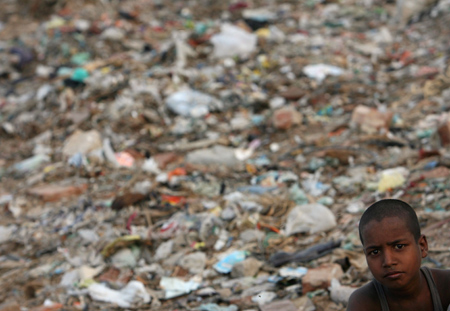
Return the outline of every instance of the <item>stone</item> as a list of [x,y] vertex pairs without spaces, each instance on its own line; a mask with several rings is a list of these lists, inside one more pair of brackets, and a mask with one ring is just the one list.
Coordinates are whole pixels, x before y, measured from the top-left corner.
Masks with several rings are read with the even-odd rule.
[[293,87],[290,88],[280,93],[280,96],[288,100],[297,100],[301,98],[305,95],[306,92],[303,90],[299,88]]
[[231,167],[236,165],[240,162],[236,157],[234,148],[231,148],[219,145],[217,145],[207,149],[199,149],[191,152],[187,154],[186,158],[186,162],[191,164],[212,165],[223,165]]
[[37,197],[45,202],[54,202],[69,197],[83,194],[88,188],[88,184],[81,184],[76,186],[70,186],[48,185],[38,186],[27,190],[27,194]]
[[71,136],[67,138],[64,144],[62,151],[63,154],[68,157],[72,156],[78,153],[86,154],[97,149],[101,149],[103,145],[102,143],[101,136],[99,132],[95,130],[84,132],[77,129]]
[[286,130],[290,128],[295,125],[299,124],[302,122],[303,118],[302,114],[297,111],[294,107],[284,107],[275,111],[273,117],[273,124],[275,128],[282,130]]
[[171,254],[173,250],[174,245],[174,241],[173,240],[169,240],[169,241],[161,243],[158,247],[155,253],[154,259],[157,260],[168,258]]
[[222,299],[226,299],[232,296],[232,292],[231,289],[227,288],[219,288],[221,289],[217,289],[217,293],[219,294]]
[[393,114],[391,111],[382,112],[374,108],[366,107],[368,106],[358,105],[354,110],[352,116],[351,122],[356,125],[360,127],[364,131],[370,133],[375,133],[382,129],[388,130],[392,120]]
[[245,243],[249,243],[259,241],[261,241],[265,236],[264,232],[259,230],[253,229],[248,229],[240,233],[240,240]]
[[128,267],[132,268],[136,267],[137,263],[137,260],[131,249],[127,248],[125,248],[120,250],[111,257],[111,261],[115,266],[119,268],[124,267]]
[[343,270],[339,264],[334,264],[325,263],[317,268],[311,269],[310,268],[302,280],[302,284],[303,288],[302,293],[305,294],[309,292],[314,291],[318,289],[328,289],[331,285],[332,279],[339,279],[343,274]]
[[243,261],[238,263],[233,266],[231,274],[232,277],[235,278],[247,277],[248,276],[252,277],[256,275],[263,264],[262,262],[252,257],[249,257]]
[[197,252],[185,256],[181,259],[179,263],[182,268],[189,270],[189,272],[193,274],[197,274],[202,273],[205,268],[206,264],[206,254],[202,252]]

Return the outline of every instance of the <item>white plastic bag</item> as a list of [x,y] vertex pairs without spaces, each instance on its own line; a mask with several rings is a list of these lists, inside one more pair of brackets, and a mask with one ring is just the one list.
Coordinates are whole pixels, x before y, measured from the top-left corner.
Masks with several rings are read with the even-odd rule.
[[151,299],[144,286],[141,282],[137,281],[130,281],[124,288],[119,291],[115,290],[109,288],[103,284],[96,283],[89,286],[88,288],[89,294],[93,299],[106,302],[115,303],[123,308],[129,308],[134,301],[139,300],[143,303],[149,303]]
[[238,27],[231,24],[226,23],[221,26],[221,33],[215,35],[211,37],[211,41],[214,46],[213,56],[217,58],[222,58],[238,56],[245,57],[252,53],[256,49],[257,41],[257,36],[253,34],[249,33],[242,29]]
[[296,233],[306,232],[313,233],[322,232],[327,231],[335,227],[337,223],[334,215],[328,208],[318,203],[310,204],[301,205],[294,207],[288,216],[286,227],[286,235],[289,236]]
[[206,115],[212,110],[221,109],[223,105],[220,101],[213,96],[189,89],[185,89],[172,94],[166,99],[166,103],[169,109],[175,113],[182,116],[187,117],[197,118],[202,117]]
[[324,64],[314,64],[312,65],[308,65],[304,67],[303,72],[310,78],[317,80],[319,83],[323,81],[328,75],[339,76],[343,74],[344,70],[341,68],[335,66]]
[[169,299],[190,293],[191,291],[196,290],[199,288],[200,284],[193,281],[190,281],[186,282],[176,278],[170,277],[163,277],[160,282],[160,286],[165,290],[165,299]]

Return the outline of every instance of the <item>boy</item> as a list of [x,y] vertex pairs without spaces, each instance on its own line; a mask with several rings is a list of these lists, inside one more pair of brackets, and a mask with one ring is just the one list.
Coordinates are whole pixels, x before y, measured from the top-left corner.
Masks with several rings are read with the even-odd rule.
[[387,199],[376,202],[365,211],[361,218],[359,226],[360,237],[364,250],[369,269],[374,277],[374,280],[355,291],[351,296],[349,300],[347,311],[366,311],[375,310],[379,311],[412,310],[417,311],[424,310],[445,311],[450,305],[450,271],[421,267],[421,260],[427,256],[428,246],[426,237],[422,235],[416,214],[410,205],[400,200]]

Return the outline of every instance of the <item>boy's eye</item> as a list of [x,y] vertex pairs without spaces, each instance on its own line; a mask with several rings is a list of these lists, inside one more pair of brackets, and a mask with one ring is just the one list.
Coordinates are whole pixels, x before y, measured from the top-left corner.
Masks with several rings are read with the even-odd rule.
[[395,245],[396,250],[397,249],[401,249],[404,248],[405,245],[403,244],[399,244]]
[[371,255],[377,255],[379,252],[379,250],[375,250],[377,249],[373,250],[368,254]]

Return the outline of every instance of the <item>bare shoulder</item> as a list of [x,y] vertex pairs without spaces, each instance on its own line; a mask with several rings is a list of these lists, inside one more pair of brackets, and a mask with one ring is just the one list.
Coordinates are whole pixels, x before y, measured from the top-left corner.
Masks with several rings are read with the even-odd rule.
[[448,294],[448,290],[450,287],[450,270],[442,269],[430,269],[432,273],[434,281],[435,281],[437,289],[440,295],[441,301],[444,306],[448,306],[450,303],[450,297]]
[[358,311],[362,310],[367,311],[377,311],[381,310],[381,307],[377,293],[373,284],[370,282],[355,291],[350,297],[348,304],[347,311]]

